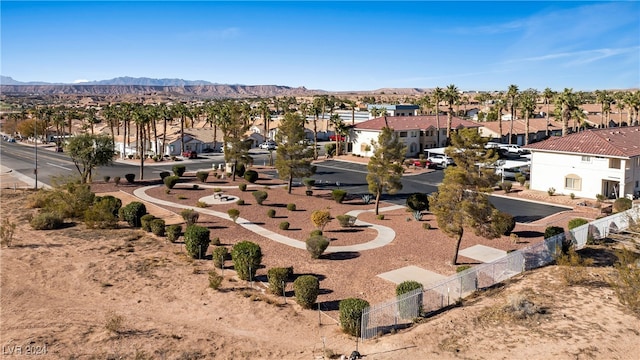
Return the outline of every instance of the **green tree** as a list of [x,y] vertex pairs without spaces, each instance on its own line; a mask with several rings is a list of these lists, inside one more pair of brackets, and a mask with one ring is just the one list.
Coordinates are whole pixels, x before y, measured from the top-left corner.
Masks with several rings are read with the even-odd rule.
[[220,127],[223,133],[224,149],[224,155],[226,163],[233,163],[234,167],[232,174],[234,182],[236,175],[236,170],[239,164],[248,164],[253,161],[249,154],[250,143],[244,141],[244,135],[250,126],[250,109],[246,103],[235,101],[228,101],[222,105],[220,112]]
[[491,191],[493,186],[498,180],[494,172],[489,166],[497,161],[498,157],[494,150],[485,151],[484,146],[488,140],[481,137],[475,129],[462,129],[451,136],[452,145],[446,151],[447,155],[453,158],[457,166],[446,168],[444,179],[437,192],[432,195],[430,201],[430,211],[436,216],[438,225],[443,232],[451,237],[457,238],[452,264],[456,265],[459,248],[466,227],[472,228],[476,234],[488,238],[497,238],[505,228],[492,218],[497,214],[489,201],[487,193]]
[[555,101],[556,109],[556,118],[562,118],[562,136],[564,137],[568,134],[568,130],[569,122],[572,116],[576,114],[576,110],[579,110],[578,98],[571,88],[565,88],[563,92],[556,97]]
[[70,156],[80,175],[81,183],[91,182],[93,169],[99,166],[110,165],[113,161],[114,153],[115,155],[114,146],[111,137],[106,135],[99,135],[81,134],[70,139],[66,147],[66,151]]
[[444,92],[444,100],[448,103],[447,122],[447,138],[450,142],[452,125],[453,105],[460,100],[460,94],[458,89],[453,83],[446,88]]
[[508,87],[507,96],[509,100],[510,116],[510,124],[509,139],[508,143],[512,145],[513,135],[513,126],[516,115],[516,109],[519,92],[518,85],[513,84]]
[[441,139],[440,141],[441,132],[439,116],[440,111],[439,110],[439,106],[440,102],[444,97],[444,92],[442,88],[436,87],[432,94],[432,98],[433,104],[435,108],[436,124],[436,128],[437,134],[436,139],[437,143],[436,147],[441,147]]
[[382,194],[385,192],[392,194],[402,189],[402,185],[401,181],[403,170],[402,166],[407,149],[405,145],[394,132],[392,128],[384,127],[378,137],[378,141],[372,141],[372,145],[374,152],[367,165],[368,173],[366,177],[368,185],[369,192],[376,195],[375,214],[379,215],[379,202]]
[[288,180],[288,193],[292,192],[293,178],[302,178],[312,176],[315,172],[315,167],[311,162],[313,158],[312,150],[308,148],[304,142],[305,137],[304,130],[304,125],[305,119],[298,114],[289,112],[285,115],[283,120],[276,135],[276,141],[279,145],[276,151],[277,155],[275,165],[281,180]]
[[550,129],[549,131],[550,123],[550,118],[549,107],[551,100],[553,100],[556,94],[554,91],[547,87],[543,92],[544,102],[546,106],[546,112],[545,116],[547,125],[545,134],[547,137],[550,136]]
[[537,97],[537,91],[533,89],[528,89],[520,94],[517,102],[520,109],[525,119],[525,138],[524,144],[528,145],[529,141],[529,137],[530,118],[533,114],[536,107]]

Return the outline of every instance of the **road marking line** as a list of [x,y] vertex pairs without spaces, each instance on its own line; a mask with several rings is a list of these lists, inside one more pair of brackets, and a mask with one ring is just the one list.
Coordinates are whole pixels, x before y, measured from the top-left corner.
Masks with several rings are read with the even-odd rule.
[[49,165],[60,168],[64,169],[68,171],[72,171],[73,169],[65,167],[51,163],[46,163]]

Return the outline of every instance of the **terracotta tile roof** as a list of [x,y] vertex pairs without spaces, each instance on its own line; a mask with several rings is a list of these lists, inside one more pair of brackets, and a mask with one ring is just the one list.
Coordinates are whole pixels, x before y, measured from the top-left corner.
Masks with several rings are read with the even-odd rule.
[[553,137],[543,141],[526,146],[528,149],[554,152],[563,152],[585,154],[600,156],[624,157],[626,158],[640,156],[640,126],[622,127],[588,130],[570,134],[565,137]]
[[[423,116],[388,116],[376,118],[370,120],[355,124],[354,130],[381,130],[388,122],[388,126],[396,131],[435,128],[437,127],[436,116],[434,115],[427,115]],[[476,123],[453,116],[452,119],[452,129],[463,128],[477,128],[481,126]],[[443,115],[439,116],[440,128],[445,130],[447,123],[447,116]]]
[[[529,120],[529,129],[530,133],[533,133],[541,131],[545,131],[547,123],[545,118],[534,118]],[[525,119],[518,119],[513,121],[513,134],[525,134]],[[496,120],[491,122],[476,122],[480,126],[488,129],[497,134],[499,131],[499,124]],[[555,121],[551,117],[549,130],[562,130],[562,123]],[[510,130],[510,121],[502,121],[502,135],[508,135]]]

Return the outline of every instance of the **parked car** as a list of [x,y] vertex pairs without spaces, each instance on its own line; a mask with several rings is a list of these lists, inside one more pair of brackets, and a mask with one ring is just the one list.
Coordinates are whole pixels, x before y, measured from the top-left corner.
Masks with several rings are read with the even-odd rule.
[[412,165],[416,166],[417,167],[423,167],[423,162],[425,168],[435,168],[436,166],[436,165],[427,159],[423,160],[417,159],[413,160],[412,161]]
[[432,154],[427,160],[431,162],[434,166],[437,166],[442,168],[446,167],[450,165],[454,165],[454,162],[452,158],[442,154]]
[[185,158],[192,159],[196,159],[197,157],[197,152],[192,150],[187,150],[182,153],[182,156]]
[[272,141],[266,141],[259,145],[259,148],[262,149],[271,150],[275,150],[276,148],[276,143]]
[[342,135],[338,136],[339,135],[330,135],[329,138],[330,141],[334,141],[338,140],[339,141],[345,141],[346,139],[346,137]]
[[500,144],[500,149],[504,152],[511,154],[523,154],[528,153],[528,150],[524,149],[518,145],[512,144]]

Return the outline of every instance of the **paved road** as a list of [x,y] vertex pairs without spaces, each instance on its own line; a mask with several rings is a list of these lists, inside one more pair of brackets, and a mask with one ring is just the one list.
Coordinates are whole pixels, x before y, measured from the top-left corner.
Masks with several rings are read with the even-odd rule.
[[[360,195],[368,193],[368,186],[366,180],[367,169],[366,165],[332,160],[317,163],[318,169],[314,177],[317,187],[340,188],[345,190],[350,194]],[[563,207],[492,196],[490,201],[499,209],[513,215],[518,222],[531,222],[568,209]],[[405,204],[407,196],[416,192],[431,193],[437,190],[437,186],[443,180],[443,170],[436,171],[419,175],[407,176],[402,179],[403,189],[395,195],[383,194],[382,200],[401,205]],[[52,177],[64,175],[76,175],[77,171],[73,163],[65,153],[57,153],[41,148],[38,152],[38,181],[51,184]],[[35,152],[33,147],[19,144],[0,141],[0,151],[2,155],[2,165],[33,178],[33,172],[35,165]],[[135,164],[115,163],[111,166],[101,167],[94,173],[94,179],[100,179],[105,175],[122,177],[127,173],[134,173],[139,179],[139,167]],[[207,154],[198,159],[183,161],[189,171],[211,168],[212,164],[224,163],[223,154]],[[171,171],[172,163],[153,163],[145,166],[145,179],[156,179],[161,171]],[[255,149],[251,151],[256,164],[261,164],[268,161],[269,152]],[[271,174],[276,175],[275,170]]]

